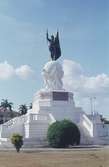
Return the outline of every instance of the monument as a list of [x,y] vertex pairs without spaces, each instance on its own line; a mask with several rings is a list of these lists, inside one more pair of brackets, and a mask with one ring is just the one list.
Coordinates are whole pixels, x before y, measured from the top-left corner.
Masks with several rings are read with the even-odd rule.
[[48,30],[47,29],[46,38],[49,43],[49,49],[51,57],[51,59],[56,61],[61,55],[61,51],[59,39],[59,35],[58,30],[55,38],[54,35],[51,35],[51,39],[50,39],[48,34]]
[[[50,39],[47,30],[46,38],[49,43],[49,48],[51,59],[51,61],[47,62],[44,66],[42,70],[42,74],[44,81],[44,88],[37,92],[34,97],[33,106],[33,112],[41,113],[45,114],[46,113],[52,116],[53,120],[61,120],[66,118],[70,119],[74,116],[73,115],[72,109],[75,108],[74,102],[73,99],[73,94],[72,92],[68,92],[63,88],[63,84],[62,80],[64,75],[63,67],[62,66],[59,62],[58,59],[59,59],[61,55],[61,51],[59,38],[59,34],[58,31],[55,38],[52,34]],[[44,109],[42,111],[42,104]],[[39,102],[40,100],[40,104],[39,106]]]
[[24,147],[43,147],[47,146],[47,132],[49,125],[58,120],[68,119],[75,123],[79,128],[81,136],[80,144],[109,144],[109,124],[105,124],[101,119],[101,115],[99,114],[94,113],[94,115],[88,114],[83,111],[81,107],[77,107],[75,104],[74,100],[73,93],[68,91],[64,89],[62,80],[64,75],[64,73],[62,65],[58,60],[60,58],[61,54],[61,50],[59,38],[59,34],[58,31],[55,38],[53,34],[50,39],[47,31],[46,37],[49,44],[49,48],[51,59],[51,61],[47,62],[44,66],[42,70],[42,74],[44,81],[44,88],[41,89],[37,92],[35,94],[33,99],[32,108],[32,109],[27,111],[29,112],[25,115],[14,118],[11,120],[1,125],[0,126],[0,147],[12,147],[10,140],[10,136],[11,137],[13,133],[18,133],[23,136],[24,144],[23,148]]

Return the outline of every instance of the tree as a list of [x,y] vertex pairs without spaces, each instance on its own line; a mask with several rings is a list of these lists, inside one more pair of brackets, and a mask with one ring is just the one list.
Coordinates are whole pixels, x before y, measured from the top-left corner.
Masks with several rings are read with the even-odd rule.
[[26,114],[28,109],[26,105],[24,104],[23,104],[19,106],[19,111],[21,115],[22,115]]
[[15,133],[17,134],[13,134],[11,138],[11,141],[14,146],[15,147],[17,152],[19,152],[21,147],[22,147],[23,143],[23,137],[19,134]]
[[6,99],[2,99],[2,101],[0,107],[3,107],[5,110],[5,112],[8,108],[11,112],[12,110],[13,103],[12,102],[8,102],[8,100]]
[[29,104],[29,109],[32,109],[32,103]]
[[80,132],[78,128],[75,124],[68,120],[64,120],[62,121],[57,121],[51,125],[50,126],[48,129],[47,136],[48,141],[50,145],[50,146],[58,148],[64,148],[69,146],[70,145],[79,145],[80,141]]

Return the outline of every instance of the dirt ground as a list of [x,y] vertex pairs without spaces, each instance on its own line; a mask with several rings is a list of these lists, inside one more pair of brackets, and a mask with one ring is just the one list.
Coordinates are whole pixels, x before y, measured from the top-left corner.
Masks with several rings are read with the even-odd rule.
[[23,152],[17,153],[14,151],[0,151],[0,167],[109,167],[109,149],[98,149],[90,150],[92,149],[86,150],[72,150],[74,149],[66,151],[60,151],[56,150],[56,151],[36,152],[38,151],[32,152]]

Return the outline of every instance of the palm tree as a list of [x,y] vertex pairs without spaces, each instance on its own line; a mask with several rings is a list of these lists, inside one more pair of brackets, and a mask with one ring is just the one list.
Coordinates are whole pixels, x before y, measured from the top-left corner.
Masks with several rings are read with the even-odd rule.
[[8,108],[11,112],[12,110],[13,103],[8,101],[7,99],[2,99],[2,101],[0,107],[4,108],[5,112]]
[[29,104],[29,109],[32,109],[32,103]]
[[23,104],[19,106],[19,111],[21,115],[22,115],[26,114],[28,109],[26,105],[24,104]]
[[[13,103],[8,101],[7,99],[2,99],[0,107],[5,111],[3,112],[9,111],[10,113],[10,117],[13,118],[13,110],[12,109]],[[6,120],[5,115],[3,119],[4,119],[4,123],[5,122],[5,118]]]

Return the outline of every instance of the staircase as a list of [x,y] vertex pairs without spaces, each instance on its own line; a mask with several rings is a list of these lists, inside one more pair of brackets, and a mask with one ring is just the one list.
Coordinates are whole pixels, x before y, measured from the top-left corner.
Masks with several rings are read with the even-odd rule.
[[22,115],[24,116],[21,116],[14,118],[9,121],[4,123],[5,124],[0,125],[0,138],[10,138],[11,137],[13,133],[18,133],[22,135],[23,137],[23,132],[24,128],[23,130],[23,125],[26,121],[27,116],[26,115]]
[[94,135],[93,132],[93,125],[92,121],[88,118],[86,114],[83,114],[81,117],[81,119],[79,125],[78,124],[81,134],[81,144],[93,144]]
[[51,124],[56,121],[52,114],[42,114],[32,113],[28,113],[28,114],[14,118],[11,120],[1,125],[0,126],[0,148],[11,148],[14,146],[11,143],[10,139],[13,134],[14,133],[18,133],[23,136],[24,142],[24,143],[23,147],[26,148],[42,147],[46,147],[48,144],[46,139],[47,135],[47,132],[49,124]]

